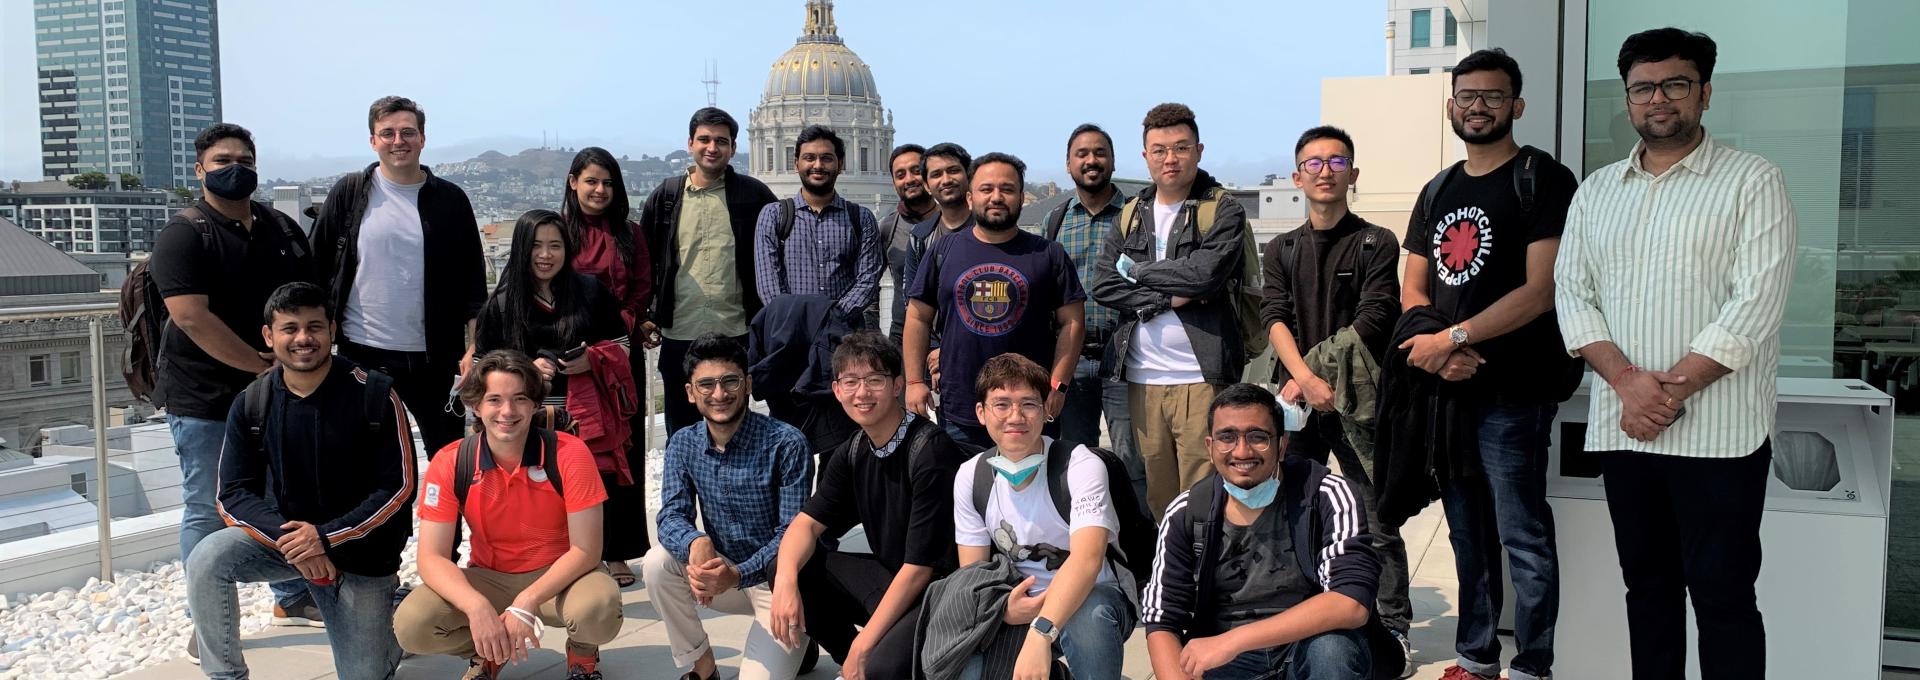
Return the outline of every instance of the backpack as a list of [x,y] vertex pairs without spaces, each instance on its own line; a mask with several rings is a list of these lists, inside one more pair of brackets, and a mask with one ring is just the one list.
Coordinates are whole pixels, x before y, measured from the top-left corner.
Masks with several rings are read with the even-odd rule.
[[1064,203],[1048,213],[1044,221],[1044,236],[1051,241],[1058,241],[1058,236],[1063,224],[1067,207]]
[[[270,371],[256,378],[241,394],[242,408],[241,415],[249,449],[265,454],[264,432],[271,396],[271,377],[275,372]],[[371,436],[377,436],[380,431],[384,416],[392,406],[391,397],[392,378],[383,373],[355,367],[353,371],[355,377],[363,381],[364,391],[362,414],[367,433]]]
[[[537,462],[539,467],[546,471],[548,480],[555,493],[564,499],[562,475],[557,466],[558,446],[557,435],[554,430],[536,427],[530,430],[539,439],[538,453],[530,453],[523,449],[521,465],[525,467]],[[473,433],[462,439],[458,447],[454,473],[453,490],[459,508],[463,511],[477,463],[477,457],[483,433]]]
[[[1249,227],[1244,229],[1241,237],[1242,261],[1237,273],[1229,276],[1228,285],[1231,292],[1227,297],[1238,320],[1244,356],[1249,359],[1259,356],[1269,348],[1269,340],[1261,316],[1263,278],[1259,247],[1254,239],[1253,230]],[[1189,221],[1202,237],[1214,226],[1220,202],[1231,200],[1226,188],[1216,186],[1203,198],[1186,200],[1183,207],[1188,213]],[[1130,232],[1139,216],[1140,196],[1126,200],[1119,223],[1123,238]]]
[[[1107,471],[1109,501],[1114,506],[1119,522],[1117,546],[1109,543],[1106,558],[1135,576],[1136,598],[1148,582],[1157,542],[1157,527],[1151,516],[1140,510],[1146,505],[1137,496],[1124,463],[1112,451],[1088,445],[1089,450],[1100,459]],[[1045,464],[1050,496],[1055,510],[1063,520],[1069,518],[1072,500],[1066,478],[1071,455],[1080,444],[1056,438],[1048,450]],[[994,470],[982,460],[975,466],[971,504],[984,520],[987,505],[993,486]]]
[[[1513,174],[1514,192],[1520,203],[1522,219],[1530,224],[1534,213],[1539,160],[1543,157],[1551,157],[1546,152],[1528,144],[1520,148],[1518,156],[1520,163]],[[1414,217],[1414,223],[1425,225],[1431,217],[1434,203],[1440,193],[1451,179],[1463,170],[1464,160],[1455,163],[1431,179],[1423,189],[1419,201],[1419,208]]]

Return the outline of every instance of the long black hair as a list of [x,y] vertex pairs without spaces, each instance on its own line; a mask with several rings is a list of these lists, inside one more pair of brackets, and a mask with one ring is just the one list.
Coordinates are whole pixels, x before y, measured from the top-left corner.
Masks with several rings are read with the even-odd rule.
[[[617,251],[623,265],[631,269],[636,250],[634,230],[628,225],[631,208],[621,169],[611,153],[601,147],[585,147],[576,154],[568,172],[568,181],[575,180],[588,166],[599,166],[609,174],[609,180],[613,186],[611,200],[601,217],[614,237]],[[563,181],[563,223],[576,252],[587,220],[574,190]]]
[[578,243],[560,215],[550,210],[536,209],[525,213],[517,220],[507,264],[487,305],[493,313],[482,313],[482,323],[500,323],[499,334],[508,347],[533,355],[541,348],[532,346],[530,315],[534,309],[536,285],[531,259],[538,227],[552,224],[560,234],[565,254],[550,285],[555,311],[559,318],[556,325],[557,336],[564,338],[572,337],[576,331],[587,327],[589,312],[583,298],[585,292],[571,262],[578,249]]

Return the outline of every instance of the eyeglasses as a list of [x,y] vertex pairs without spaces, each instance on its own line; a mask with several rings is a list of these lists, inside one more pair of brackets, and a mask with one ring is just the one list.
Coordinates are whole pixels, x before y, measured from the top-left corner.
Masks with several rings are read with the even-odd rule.
[[738,393],[744,385],[744,379],[738,375],[728,375],[717,379],[713,378],[701,379],[692,384],[700,394],[712,395],[717,387],[728,393]]
[[864,386],[868,392],[876,392],[883,390],[894,376],[882,373],[874,373],[864,376],[848,376],[837,378],[834,382],[835,386],[842,391],[852,393]]
[[1333,156],[1325,159],[1317,158],[1309,158],[1302,161],[1297,165],[1299,171],[1308,175],[1319,175],[1323,169],[1330,168],[1334,174],[1343,173],[1351,169],[1351,158],[1344,156]]
[[392,142],[397,138],[409,141],[414,141],[418,139],[421,134],[420,130],[413,128],[400,129],[398,130],[389,128],[380,130],[376,133],[376,137],[384,141]]
[[1657,88],[1669,101],[1676,101],[1683,100],[1690,96],[1695,81],[1688,78],[1674,78],[1657,83],[1639,83],[1626,88],[1628,99],[1633,104],[1642,105],[1650,103]]
[[1463,90],[1455,93],[1452,98],[1454,105],[1462,109],[1470,108],[1476,99],[1482,101],[1490,109],[1502,109],[1506,104],[1510,96],[1500,90]]
[[1255,429],[1243,433],[1232,430],[1225,430],[1214,432],[1211,437],[1212,445],[1216,452],[1230,452],[1244,439],[1249,449],[1256,452],[1264,452],[1270,449],[1274,440],[1273,434],[1263,430]]
[[803,163],[810,164],[817,162],[824,164],[834,164],[837,160],[837,156],[828,152],[827,154],[803,154],[798,156],[798,160]]
[[1010,400],[997,400],[986,404],[986,410],[999,418],[1008,418],[1017,410],[1029,417],[1036,417],[1044,411],[1044,403],[1034,400],[1026,400],[1016,403]]
[[1183,143],[1173,147],[1157,146],[1148,149],[1148,156],[1155,161],[1165,160],[1169,154],[1184,158],[1188,158],[1192,156],[1198,145],[1187,143]]

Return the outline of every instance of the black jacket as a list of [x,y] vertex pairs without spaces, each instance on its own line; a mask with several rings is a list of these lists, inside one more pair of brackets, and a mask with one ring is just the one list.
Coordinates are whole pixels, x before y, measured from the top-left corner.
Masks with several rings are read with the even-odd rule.
[[[418,206],[423,234],[425,317],[425,334],[428,362],[451,373],[465,349],[467,324],[475,318],[487,298],[486,266],[478,227],[469,198],[457,185],[435,176],[423,165],[428,180],[419,193]],[[358,173],[344,176],[334,185],[313,224],[311,237],[314,248],[315,271],[331,283],[332,315],[337,326],[342,321],[359,266],[358,240],[377,163]]]
[[[674,287],[680,267],[677,237],[680,206],[687,178],[681,174],[663,180],[648,197],[642,207],[639,223],[652,259],[653,299],[647,318],[662,328],[672,328],[676,295]],[[764,304],[757,293],[753,254],[753,247],[756,222],[762,208],[776,200],[775,195],[760,180],[738,173],[730,165],[725,171],[724,186],[725,201],[735,240],[735,270],[742,292],[745,320],[754,318]]]
[[1451,321],[1430,306],[1421,306],[1404,312],[1389,342],[1393,348],[1383,363],[1375,445],[1376,492],[1382,525],[1398,527],[1439,497],[1441,485],[1448,480],[1482,475],[1477,445],[1478,412],[1472,388],[1466,383],[1449,382],[1407,363],[1410,352],[1397,346],[1413,336],[1437,332],[1451,326]]
[[[1353,327],[1378,363],[1385,353],[1388,336],[1400,314],[1397,238],[1388,230],[1372,224],[1350,212],[1325,233],[1331,236],[1330,251],[1323,256],[1311,222],[1274,237],[1263,250],[1262,323],[1266,327],[1285,322],[1302,354],[1349,325]],[[1276,361],[1276,371],[1285,371]],[[1290,254],[1290,261],[1281,261]]]
[[[269,371],[246,389],[270,389],[264,423],[247,423],[244,394],[235,400],[228,417],[225,443],[220,456],[217,507],[227,525],[244,528],[254,539],[270,547],[287,532],[279,527],[290,520],[313,523],[323,539],[329,559],[343,572],[366,576],[386,576],[397,572],[407,539],[412,534],[412,503],[418,471],[406,413],[397,395],[390,388],[385,395],[368,395],[369,375],[344,356],[335,356],[331,370],[319,389],[302,400],[289,393],[279,368]],[[369,409],[369,398],[390,403],[390,408]],[[249,430],[256,425],[261,436],[255,441]]]
[[[1240,335],[1239,320],[1228,296],[1227,282],[1242,265],[1242,234],[1249,227],[1244,211],[1237,201],[1225,198],[1217,209],[1214,224],[1203,237],[1192,223],[1193,209],[1182,208],[1170,232],[1169,259],[1156,262],[1153,215],[1156,187],[1148,186],[1138,196],[1131,227],[1117,224],[1103,239],[1090,294],[1095,301],[1118,312],[1122,320],[1109,341],[1101,371],[1109,380],[1125,381],[1125,365],[1134,330],[1139,323],[1172,309],[1185,327],[1206,382],[1223,386],[1240,382],[1247,358]],[[1220,183],[1203,170],[1199,172],[1188,197],[1202,197]],[[1138,284],[1120,277],[1115,265],[1123,252],[1135,262],[1130,272]],[[1188,304],[1175,310],[1170,304],[1176,295],[1193,299]]]

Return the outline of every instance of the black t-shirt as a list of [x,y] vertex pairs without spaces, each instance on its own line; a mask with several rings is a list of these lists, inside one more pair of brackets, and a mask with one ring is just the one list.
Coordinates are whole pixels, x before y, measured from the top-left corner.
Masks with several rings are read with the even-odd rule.
[[[821,473],[814,493],[801,510],[826,527],[825,536],[838,538],[856,525],[863,525],[871,551],[882,565],[897,573],[904,563],[932,567],[936,578],[955,570],[958,561],[953,526],[953,494],[955,470],[968,458],[932,420],[910,416],[911,421],[896,447],[885,457],[878,456],[863,430],[854,432],[857,453],[834,455]],[[920,450],[910,450],[917,439],[926,441]]]
[[[497,349],[516,349],[537,360],[542,350],[563,353],[584,343],[589,346],[605,341],[613,341],[628,335],[618,302],[606,288],[591,276],[575,273],[574,291],[579,297],[579,310],[572,322],[562,327],[562,315],[554,309],[534,301],[528,315],[529,347],[515,347],[508,342],[506,313],[498,295],[491,296],[479,315],[476,324],[475,357]],[[549,402],[565,403],[568,375],[556,372],[549,385]]]
[[1262,513],[1252,525],[1243,527],[1222,521],[1223,538],[1215,571],[1215,609],[1224,628],[1231,629],[1279,614],[1313,596],[1319,589],[1301,570],[1290,531],[1283,512],[1276,506]]
[[[1572,172],[1555,160],[1540,154],[1531,220],[1524,217],[1513,174],[1524,153],[1484,176],[1474,177],[1461,170],[1452,177],[1433,200],[1431,216],[1422,224],[1417,213],[1411,218],[1403,246],[1409,253],[1430,259],[1427,291],[1435,309],[1455,322],[1466,321],[1527,282],[1527,248],[1536,241],[1560,238],[1577,180]],[[1533,394],[1554,381],[1541,379],[1545,368],[1559,368],[1567,363],[1554,313],[1549,311],[1510,333],[1484,341],[1470,338],[1471,345],[1488,360],[1473,381],[1491,394],[1510,396]]]
[[[310,258],[295,255],[295,239],[300,252],[311,253],[304,234],[296,227],[287,232],[290,220],[262,203],[250,202],[253,219],[251,230],[217,212],[203,200],[197,206],[208,222],[211,243],[203,242],[200,229],[182,213],[173,216],[157,237],[148,265],[153,284],[162,299],[182,295],[206,295],[209,311],[254,351],[267,351],[261,331],[265,302],[279,286],[296,281],[314,282]],[[256,375],[231,367],[206,353],[179,326],[169,322],[163,330],[156,372],[158,400],[173,415],[224,421],[234,397],[252,381]]]

